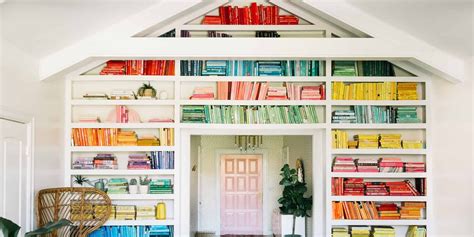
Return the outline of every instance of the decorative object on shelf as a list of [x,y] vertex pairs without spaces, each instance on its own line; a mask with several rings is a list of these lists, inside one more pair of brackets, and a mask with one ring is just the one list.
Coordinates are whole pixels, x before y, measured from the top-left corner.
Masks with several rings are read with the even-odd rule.
[[167,100],[168,98],[168,93],[165,91],[160,91],[159,95],[159,99],[162,100]]
[[137,96],[134,91],[130,90],[114,90],[111,92],[110,99],[113,100],[133,100],[137,99]]
[[146,175],[144,178],[140,177],[139,176],[140,184],[139,188],[140,194],[148,194],[149,190],[149,185],[151,182],[151,178],[148,178]]
[[298,178],[298,182],[302,183],[306,183],[304,181],[304,169],[303,160],[301,159],[297,159],[296,162],[296,166]]
[[152,86],[151,85],[149,81],[148,84],[145,83],[139,88],[137,93],[139,97],[144,98],[155,98],[157,94],[157,93],[156,89]]
[[282,197],[277,200],[280,205],[280,211],[282,215],[291,215],[293,220],[292,226],[292,230],[291,234],[282,233],[283,236],[290,237],[305,236],[305,228],[296,234],[295,229],[296,225],[297,217],[301,217],[304,223],[305,217],[311,216],[307,213],[312,209],[312,196],[308,197],[304,196],[307,191],[306,183],[300,182],[299,183],[298,178],[297,169],[291,169],[287,163],[282,167],[280,175],[283,176],[279,184],[283,186]]
[[98,179],[94,181],[91,182],[95,182],[94,185],[95,188],[105,192],[106,190],[106,188],[105,187],[108,181],[105,179],[99,178],[101,179]]
[[166,218],[166,204],[162,201],[161,201],[157,204],[156,209],[156,219],[159,220],[165,220]]
[[128,190],[129,188],[129,194],[137,194],[138,192],[138,183],[136,179],[134,178],[132,178],[129,183]]
[[246,152],[249,150],[255,151],[255,149],[260,148],[260,147],[263,143],[263,138],[262,136],[248,135],[243,135],[241,136],[235,136],[234,141],[234,145],[240,149],[240,151],[244,151]]
[[[59,228],[52,233],[52,236],[57,236],[86,237],[105,223],[109,217],[111,212],[111,201],[107,194],[95,188],[84,188],[56,188],[41,190],[39,191],[36,202],[37,214],[36,218],[38,227],[46,227],[49,223],[59,221],[60,219],[69,218],[73,221],[74,226]],[[53,216],[51,213],[55,213]]]
[[79,184],[77,185],[83,186],[84,184],[89,182],[89,180],[85,177],[81,175],[74,175],[74,183]]

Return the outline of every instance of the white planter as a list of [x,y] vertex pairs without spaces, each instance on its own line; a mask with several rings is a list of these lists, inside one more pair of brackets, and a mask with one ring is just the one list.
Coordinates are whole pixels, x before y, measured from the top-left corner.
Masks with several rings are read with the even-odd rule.
[[149,186],[147,185],[140,185],[139,188],[140,194],[148,194]]
[[[292,215],[283,215],[279,214],[279,210],[274,212],[273,216],[272,225],[273,233],[274,235],[283,237],[286,235],[292,235],[293,217]],[[303,237],[306,237],[305,226],[306,217],[297,217],[295,221],[295,235],[299,235]]]
[[129,194],[137,194],[138,192],[138,185],[129,185]]

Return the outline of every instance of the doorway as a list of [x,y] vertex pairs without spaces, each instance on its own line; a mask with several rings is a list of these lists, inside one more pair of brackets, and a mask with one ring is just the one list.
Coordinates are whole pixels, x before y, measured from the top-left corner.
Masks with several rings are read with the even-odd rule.
[[223,235],[233,234],[260,235],[263,233],[263,178],[262,155],[258,154],[227,154],[221,156],[220,163],[221,168],[220,177],[220,202],[221,206],[220,211],[220,233]]

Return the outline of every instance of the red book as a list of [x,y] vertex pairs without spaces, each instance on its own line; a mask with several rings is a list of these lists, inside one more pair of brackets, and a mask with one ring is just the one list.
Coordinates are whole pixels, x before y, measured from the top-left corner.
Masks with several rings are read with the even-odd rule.
[[256,25],[260,24],[259,13],[259,7],[258,7],[256,2],[254,2],[250,4],[251,18],[251,24]]
[[232,6],[226,6],[225,11],[226,17],[226,21],[225,21],[227,25],[231,24],[231,18]]
[[222,24],[222,21],[221,16],[204,16],[204,17],[201,24],[212,25],[218,25]]
[[250,8],[246,6],[242,9],[244,9],[244,15],[243,20],[244,18],[244,23],[242,24],[247,25],[251,24],[250,23]]
[[226,24],[225,17],[225,8],[226,7],[223,6],[219,7],[219,15],[221,24]]
[[279,9],[278,6],[272,6],[272,24],[274,25],[278,24]]

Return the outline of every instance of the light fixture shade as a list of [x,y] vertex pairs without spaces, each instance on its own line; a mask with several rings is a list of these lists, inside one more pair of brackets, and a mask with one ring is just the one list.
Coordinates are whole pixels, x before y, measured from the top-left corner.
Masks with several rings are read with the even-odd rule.
[[234,140],[235,146],[239,148],[242,151],[254,150],[258,148],[262,145],[263,141],[262,136],[250,135],[242,135],[238,136],[235,136]]

